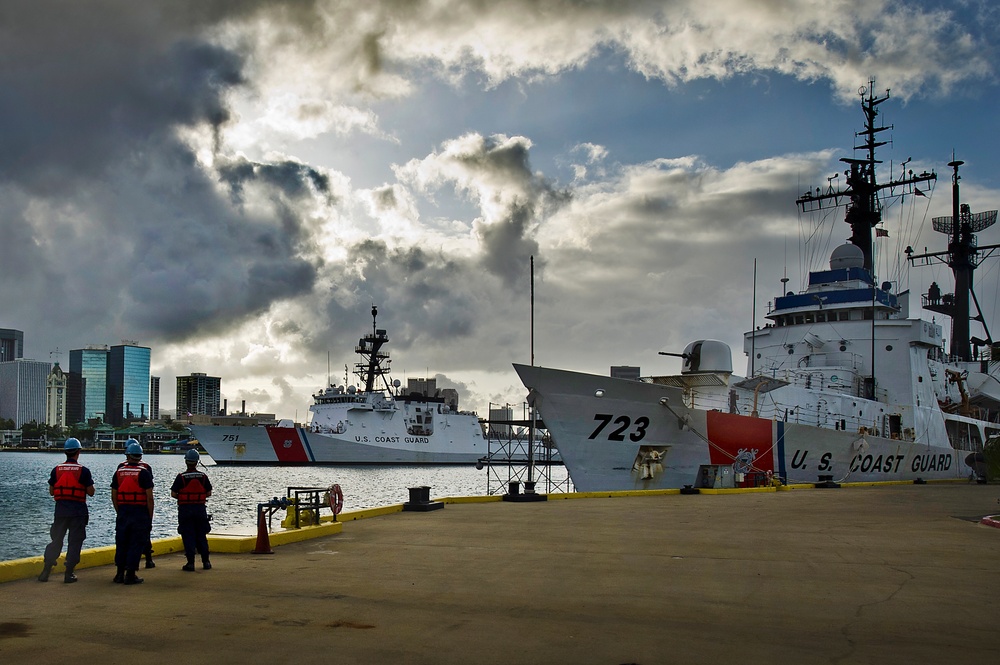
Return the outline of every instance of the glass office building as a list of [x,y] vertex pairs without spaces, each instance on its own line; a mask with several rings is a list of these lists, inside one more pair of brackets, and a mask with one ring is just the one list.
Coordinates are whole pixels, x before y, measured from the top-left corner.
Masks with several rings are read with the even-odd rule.
[[107,413],[106,422],[114,426],[119,426],[134,420],[145,420],[150,418],[150,366],[151,352],[149,348],[130,344],[109,347],[107,364]]
[[20,358],[20,359],[0,363],[0,417],[13,420],[17,429],[26,423],[44,424],[46,417],[46,386],[51,367],[50,363]]
[[23,331],[12,329],[0,329],[0,362],[5,362],[23,358]]
[[105,420],[107,409],[107,391],[108,351],[107,347],[92,347],[84,349],[71,350],[69,356],[69,372],[67,388],[67,418],[69,423],[84,423],[93,419]]

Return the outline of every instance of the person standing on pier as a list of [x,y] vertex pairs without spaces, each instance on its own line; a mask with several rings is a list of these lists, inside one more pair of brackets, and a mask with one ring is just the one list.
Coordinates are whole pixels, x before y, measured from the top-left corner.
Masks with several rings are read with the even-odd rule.
[[154,506],[153,489],[153,479],[150,471],[141,465],[142,448],[137,442],[133,442],[126,448],[127,461],[116,470],[111,483],[113,504],[117,514],[115,563],[117,567],[117,573],[113,581],[127,585],[143,583],[143,579],[136,575],[142,555],[147,548]]
[[[147,544],[144,550],[145,562],[145,566],[147,569],[156,567],[152,557],[153,550],[152,549],[151,536],[152,524],[150,519],[150,532],[147,538]],[[140,456],[138,464],[150,472],[151,478],[153,474],[151,466],[144,461],[142,461]],[[132,444],[139,445],[139,442],[133,438],[129,438],[126,442],[126,452]],[[123,462],[118,465],[119,468],[127,462]]]
[[207,535],[211,529],[206,507],[207,498],[212,494],[212,485],[207,475],[196,468],[201,456],[197,450],[192,449],[185,452],[186,471],[177,475],[171,487],[171,496],[178,500],[178,532],[181,536],[187,561],[182,570],[191,572],[195,570],[195,553],[201,556],[203,569],[208,570],[212,568],[209,557]]
[[79,562],[83,543],[86,537],[86,527],[89,521],[89,513],[86,501],[87,496],[93,496],[95,492],[92,476],[89,469],[79,464],[78,459],[82,446],[77,438],[68,438],[64,445],[66,461],[53,468],[48,481],[50,494],[55,500],[54,519],[50,529],[51,542],[45,547],[43,569],[38,578],[39,582],[47,582],[51,572],[59,557],[65,536],[69,534],[65,563],[64,583],[72,583],[78,581],[73,570]]

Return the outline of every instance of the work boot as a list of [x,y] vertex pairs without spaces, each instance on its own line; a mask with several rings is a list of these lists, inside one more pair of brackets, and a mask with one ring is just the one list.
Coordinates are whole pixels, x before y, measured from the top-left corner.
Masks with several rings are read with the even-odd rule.
[[117,584],[123,583],[125,578],[124,576],[125,574],[123,568],[118,568],[115,576],[112,581]]
[[73,568],[67,568],[65,572],[64,579],[64,583],[74,583],[78,581],[78,579],[73,572]]
[[146,569],[155,568],[155,564],[151,557],[147,556],[145,562],[145,567]]
[[192,572],[196,569],[195,568],[194,563],[189,561],[189,562],[185,564],[182,568],[183,571]]
[[129,585],[140,584],[144,582],[143,578],[138,577],[135,570],[127,570],[125,574],[124,583],[125,585]]
[[47,564],[45,564],[42,571],[37,578],[39,582],[47,582],[49,578],[51,572],[52,566]]
[[203,568],[204,570],[208,570],[212,569],[212,565],[210,561],[208,560],[204,560],[203,563]]

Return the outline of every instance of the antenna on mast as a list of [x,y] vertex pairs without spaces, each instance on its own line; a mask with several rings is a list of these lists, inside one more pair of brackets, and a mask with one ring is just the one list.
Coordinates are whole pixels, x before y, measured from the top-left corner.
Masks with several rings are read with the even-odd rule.
[[861,145],[856,145],[854,149],[862,152],[862,157],[841,159],[849,168],[844,171],[846,182],[843,189],[830,178],[827,190],[806,191],[796,202],[802,212],[813,212],[843,205],[847,207],[845,219],[853,231],[849,241],[863,251],[864,265],[874,279],[875,271],[873,256],[873,229],[882,221],[882,205],[878,195],[887,189],[890,196],[901,196],[917,191],[916,184],[937,180],[934,171],[914,174],[911,170],[899,178],[880,184],[876,178],[876,165],[883,161],[876,159],[876,149],[892,142],[888,140],[875,140],[880,132],[893,129],[892,125],[875,125],[879,113],[876,107],[890,98],[888,88],[884,96],[878,97],[874,94],[875,79],[871,78],[868,86],[862,86],[859,90],[862,109],[865,115],[865,127],[854,135],[862,138]]

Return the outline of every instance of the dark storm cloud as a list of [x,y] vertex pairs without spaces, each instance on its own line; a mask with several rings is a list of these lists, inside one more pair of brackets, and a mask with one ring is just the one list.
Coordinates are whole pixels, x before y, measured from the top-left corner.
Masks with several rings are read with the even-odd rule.
[[477,332],[477,315],[482,311],[476,297],[483,293],[479,286],[481,282],[472,263],[416,247],[390,247],[383,240],[367,239],[347,248],[348,256],[333,278],[334,286],[319,315],[313,322],[313,331],[306,342],[313,351],[328,351],[332,339],[363,334],[358,322],[371,319],[368,312],[373,304],[379,308],[379,328],[388,328],[394,350],[403,350],[419,344],[446,345],[467,339]]
[[217,168],[219,178],[228,185],[235,201],[242,202],[245,183],[253,181],[272,185],[284,195],[293,198],[297,198],[308,195],[314,191],[326,196],[331,195],[329,177],[310,166],[293,160],[287,160],[271,163],[253,162],[245,158],[236,158],[226,163],[221,163]]
[[226,330],[265,310],[274,302],[310,291],[318,269],[303,211],[331,200],[327,176],[316,169],[288,160],[265,163],[233,163],[223,179],[232,193],[254,188],[254,205],[233,205],[215,172],[199,158],[183,131],[214,133],[232,118],[227,95],[246,85],[246,54],[212,42],[207,35],[219,21],[243,17],[257,10],[253,3],[43,3],[5,2],[0,11],[0,232],[6,240],[0,254],[5,280],[16,276],[26,297],[3,305],[11,326],[28,329],[36,340],[54,336],[51,324],[78,329],[68,344],[115,343],[122,335],[148,343],[181,339],[205,330]]
[[532,171],[530,164],[531,142],[524,137],[488,136],[469,134],[445,144],[440,152],[420,162],[411,162],[400,174],[426,188],[429,182],[436,186],[447,183],[464,192],[478,203],[483,215],[474,227],[480,243],[479,264],[489,272],[500,278],[508,288],[527,285],[524,270],[530,256],[538,253],[538,244],[534,237],[536,227],[549,215],[571,200],[570,191],[557,189],[549,179]]
[[22,12],[15,11],[26,3],[6,3],[0,11],[0,25],[8,26],[0,35],[0,105],[5,119],[0,128],[0,179],[21,183],[45,193],[58,188],[60,181],[101,178],[108,165],[150,145],[150,141],[171,141],[164,133],[172,127],[205,123],[218,125],[229,117],[222,95],[232,87],[244,83],[242,56],[184,34],[173,33],[169,20],[154,23],[155,11],[146,13],[124,6],[113,12],[108,5],[85,3],[58,3],[58,13],[43,1]]

